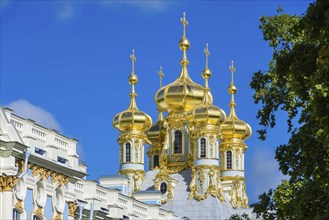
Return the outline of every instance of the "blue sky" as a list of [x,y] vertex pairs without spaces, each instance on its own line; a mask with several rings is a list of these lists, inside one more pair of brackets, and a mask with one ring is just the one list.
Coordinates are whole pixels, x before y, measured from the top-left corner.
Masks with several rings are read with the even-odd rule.
[[252,137],[246,141],[249,148],[246,153],[246,165],[247,191],[251,202],[256,201],[259,194],[278,184],[283,176],[279,172],[274,156],[274,147],[287,142],[288,138],[285,113],[278,113],[278,124],[276,128],[269,130],[267,141],[260,141],[256,132],[259,127],[256,117],[259,106],[255,105],[252,97],[253,92],[249,86],[253,72],[266,69],[272,53],[259,28],[259,18],[263,15],[274,15],[279,4],[288,13],[302,15],[311,1],[50,1],[21,1],[7,0],[1,2],[0,50],[1,96],[1,105],[13,108],[17,114],[31,118],[46,126],[58,129],[65,135],[79,139],[80,158],[88,164],[89,179],[95,179],[102,175],[117,173],[119,150],[117,141],[118,132],[112,126],[112,116],[128,107],[130,88],[127,78],[131,70],[130,53],[134,48],[137,59],[135,71],[139,78],[136,90],[138,94],[137,105],[156,120],[157,116],[154,96],[159,86],[157,71],[162,65],[165,76],[163,83],[167,84],[176,79],[180,72],[179,62],[182,55],[177,45],[182,33],[182,26],[179,20],[185,10],[188,19],[187,36],[192,44],[188,52],[190,77],[196,82],[202,84],[201,72],[205,64],[203,49],[208,42],[210,51],[209,66],[213,74],[209,82],[214,99],[214,104],[229,112],[228,104],[230,99],[227,89],[230,82],[229,66],[232,58],[235,62],[236,70],[235,79],[238,90],[236,97],[238,116],[250,124],[254,132]]

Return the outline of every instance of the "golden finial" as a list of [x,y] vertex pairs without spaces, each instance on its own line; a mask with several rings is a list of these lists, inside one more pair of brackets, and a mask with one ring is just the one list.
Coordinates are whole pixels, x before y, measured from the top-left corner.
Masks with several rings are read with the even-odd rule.
[[232,75],[231,80],[231,84],[234,84],[234,74],[236,71],[235,67],[234,66],[234,62],[232,59],[231,63],[231,67],[230,65],[229,68],[231,72]]
[[228,89],[228,91],[231,95],[231,100],[229,106],[231,107],[230,116],[232,117],[236,117],[235,109],[234,108],[236,105],[234,98],[234,94],[237,92],[237,88],[234,84],[234,74],[236,71],[235,67],[234,66],[234,62],[232,59],[231,66],[230,64],[229,68],[231,72],[231,83]]
[[132,62],[132,69],[131,73],[128,78],[129,83],[132,85],[131,93],[129,95],[131,98],[131,100],[129,108],[133,109],[134,108],[138,109],[136,104],[135,97],[138,95],[135,92],[135,87],[134,87],[137,82],[138,82],[138,78],[134,71],[134,65],[136,61],[135,53],[133,49],[132,51],[132,55],[131,53],[130,58]]
[[[189,41],[186,37],[186,28],[188,24],[188,21],[186,19],[186,14],[184,11],[183,16],[184,17],[180,19],[180,20],[183,25],[183,35],[179,42],[179,46],[181,50],[185,51],[188,50],[189,46],[190,46],[190,42]],[[186,54],[184,52],[184,65],[188,65],[188,62],[186,58]]]
[[212,74],[209,68],[208,67],[208,59],[210,55],[210,52],[208,48],[208,42],[206,45],[206,49],[205,47],[204,52],[206,56],[206,64],[205,68],[202,73],[202,77],[206,80],[205,83],[205,87],[208,87],[208,80],[211,76]]
[[134,69],[134,65],[136,61],[135,53],[133,49],[132,51],[132,55],[131,53],[130,58],[132,61],[132,70],[130,75],[128,79],[130,80],[128,80],[131,85],[135,85],[138,81],[138,79],[137,75],[135,75]]
[[164,76],[164,74],[162,70],[162,66],[160,66],[160,68],[158,72],[158,74],[160,78],[160,89],[162,86],[162,79]]
[[210,56],[210,52],[208,48],[208,43],[206,43],[206,49],[205,47],[204,52],[206,56],[206,68],[208,68],[208,57]]
[[186,19],[186,14],[187,13],[183,12],[183,18],[180,19],[180,20],[183,25],[183,29],[184,27],[183,32],[183,38],[187,37],[186,36],[186,28],[188,25],[188,21]]
[[211,76],[212,75],[211,71],[208,67],[208,59],[210,55],[210,52],[208,48],[208,44],[207,42],[206,47],[204,50],[204,54],[206,55],[206,64],[205,68],[202,72],[202,76],[205,80],[204,93],[203,103],[206,104],[208,104],[209,103],[208,94],[210,90],[209,86],[208,85],[208,80]]

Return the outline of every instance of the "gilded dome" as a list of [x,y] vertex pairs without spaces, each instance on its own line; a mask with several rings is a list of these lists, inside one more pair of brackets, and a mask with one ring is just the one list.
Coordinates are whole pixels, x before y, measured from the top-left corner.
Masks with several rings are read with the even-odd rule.
[[113,126],[117,129],[121,131],[130,131],[134,130],[143,132],[148,130],[151,126],[152,124],[152,120],[150,116],[145,113],[141,111],[136,107],[132,107],[131,108],[132,104],[130,104],[129,108],[126,110],[117,114],[112,120]]
[[209,68],[208,67],[208,58],[210,54],[209,50],[208,49],[208,45],[207,43],[206,48],[204,51],[206,55],[206,68],[202,71],[202,76],[205,80],[203,103],[194,108],[192,112],[190,117],[194,125],[219,125],[225,121],[226,115],[224,111],[210,102],[207,95],[208,94],[210,90],[208,86],[208,80],[211,76],[212,74]]
[[[183,57],[180,62],[182,69],[179,77],[172,83],[159,89],[155,96],[155,100],[158,108],[169,113],[174,112],[188,112],[192,110],[203,102],[204,91],[202,86],[193,82],[188,73],[187,66],[189,63],[186,56],[186,51],[190,48],[190,43],[186,36],[186,27],[188,23],[186,19],[184,13],[184,18],[180,19],[184,27],[183,37],[179,40],[179,47],[183,52]],[[212,96],[209,92],[209,99],[212,103]]]
[[230,114],[225,121],[221,126],[221,131],[224,138],[225,139],[231,139],[235,138],[244,140],[250,137],[252,133],[252,129],[251,128],[247,123],[240,119],[235,115],[235,111],[234,113],[232,113],[232,109],[230,113]]
[[224,139],[231,139],[235,138],[244,140],[250,137],[252,133],[252,130],[250,126],[245,122],[237,117],[235,110],[236,103],[235,103],[234,99],[234,95],[237,91],[237,89],[233,81],[233,75],[235,71],[235,69],[233,65],[233,60],[230,68],[232,73],[232,81],[230,86],[229,86],[228,90],[231,95],[231,101],[229,105],[230,107],[230,113],[226,120],[225,121],[221,126],[221,131]]
[[134,63],[136,59],[134,55],[134,50],[131,56],[131,58],[133,63],[132,68],[132,72],[128,78],[129,83],[132,85],[132,90],[130,94],[129,95],[131,99],[130,104],[127,110],[121,112],[114,116],[112,123],[114,127],[122,132],[127,131],[139,131],[144,132],[148,130],[151,126],[152,125],[152,121],[151,117],[137,108],[136,101],[135,99],[137,95],[135,92],[134,85],[138,82],[138,78],[136,74],[135,76],[134,69]]
[[[155,100],[158,107],[164,111],[169,112],[185,112],[192,111],[194,108],[203,103],[204,89],[202,86],[197,84],[192,81],[188,74],[187,69],[183,67],[182,71],[178,79],[172,83],[159,89],[155,96]],[[211,93],[208,93],[208,97],[211,103],[212,101],[212,97]]]

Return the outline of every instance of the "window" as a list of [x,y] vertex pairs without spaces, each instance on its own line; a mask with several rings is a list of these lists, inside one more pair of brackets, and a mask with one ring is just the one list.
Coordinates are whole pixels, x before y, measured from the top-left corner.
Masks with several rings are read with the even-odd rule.
[[159,156],[158,155],[154,155],[153,158],[153,168],[158,167],[159,167]]
[[39,154],[40,155],[45,155],[46,151],[43,150],[39,148],[35,147],[35,153]]
[[57,161],[63,164],[68,164],[68,160],[59,156],[57,157]]
[[161,194],[165,194],[167,191],[167,184],[164,182],[162,182],[160,186],[160,190]]
[[205,138],[201,138],[200,143],[200,156],[201,158],[205,158],[206,156],[206,139]]
[[17,209],[13,209],[13,220],[20,220],[20,213]]
[[177,154],[182,153],[182,132],[180,130],[176,130],[178,131],[175,131],[174,148],[174,154]]
[[130,143],[126,143],[125,145],[126,155],[125,154],[126,158],[125,157],[126,160],[124,161],[129,162],[131,161],[131,144]]
[[123,220],[129,220],[129,216],[123,215]]
[[225,168],[229,169],[232,169],[232,152],[231,151],[227,151],[226,154],[226,159],[227,167]]

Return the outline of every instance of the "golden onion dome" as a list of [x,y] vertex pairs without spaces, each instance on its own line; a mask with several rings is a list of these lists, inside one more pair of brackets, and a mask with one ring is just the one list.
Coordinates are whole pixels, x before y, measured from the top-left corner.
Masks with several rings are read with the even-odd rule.
[[208,44],[206,44],[206,49],[204,50],[206,57],[206,66],[202,73],[202,77],[205,79],[205,83],[204,94],[203,103],[197,106],[192,112],[191,119],[192,117],[192,122],[197,125],[218,125],[224,122],[226,117],[226,115],[224,111],[210,102],[207,95],[210,90],[208,84],[208,80],[211,76],[212,75],[211,71],[208,67],[208,58],[210,54],[209,50],[208,49]]
[[130,94],[129,95],[131,99],[130,100],[130,104],[127,110],[121,112],[114,116],[112,123],[114,127],[122,132],[127,131],[139,131],[144,132],[148,130],[151,126],[152,125],[152,121],[151,117],[137,108],[136,100],[135,99],[137,95],[135,92],[134,85],[138,82],[138,78],[136,74],[134,72],[134,63],[136,60],[136,58],[134,54],[134,49],[131,56],[130,55],[132,62],[132,71],[129,77],[128,78],[129,83],[132,85],[132,90]]
[[[186,52],[190,46],[190,42],[186,37],[186,27],[188,24],[185,13],[181,21],[184,27],[183,35],[179,43],[179,47],[183,52],[183,57],[180,62],[182,69],[179,77],[172,83],[159,89],[155,96],[155,100],[158,108],[169,113],[174,112],[185,112],[192,111],[195,107],[203,103],[204,90],[202,86],[193,82],[188,73],[187,66],[190,63],[187,59]],[[212,102],[212,96],[208,91],[208,97],[210,102]]]
[[231,95],[231,100],[229,105],[230,107],[230,113],[226,120],[225,121],[221,126],[221,131],[224,139],[231,139],[235,138],[244,140],[250,137],[252,133],[252,130],[250,126],[245,122],[237,117],[235,110],[236,103],[235,103],[234,99],[234,95],[237,91],[237,87],[234,85],[233,76],[233,75],[235,71],[234,65],[232,60],[232,66],[231,64],[230,68],[232,75],[232,80],[228,90]]
[[[153,145],[159,146],[161,143],[161,131],[163,127],[163,121],[159,120],[147,131],[147,137],[148,139],[152,144]],[[159,114],[161,114],[160,112]]]

